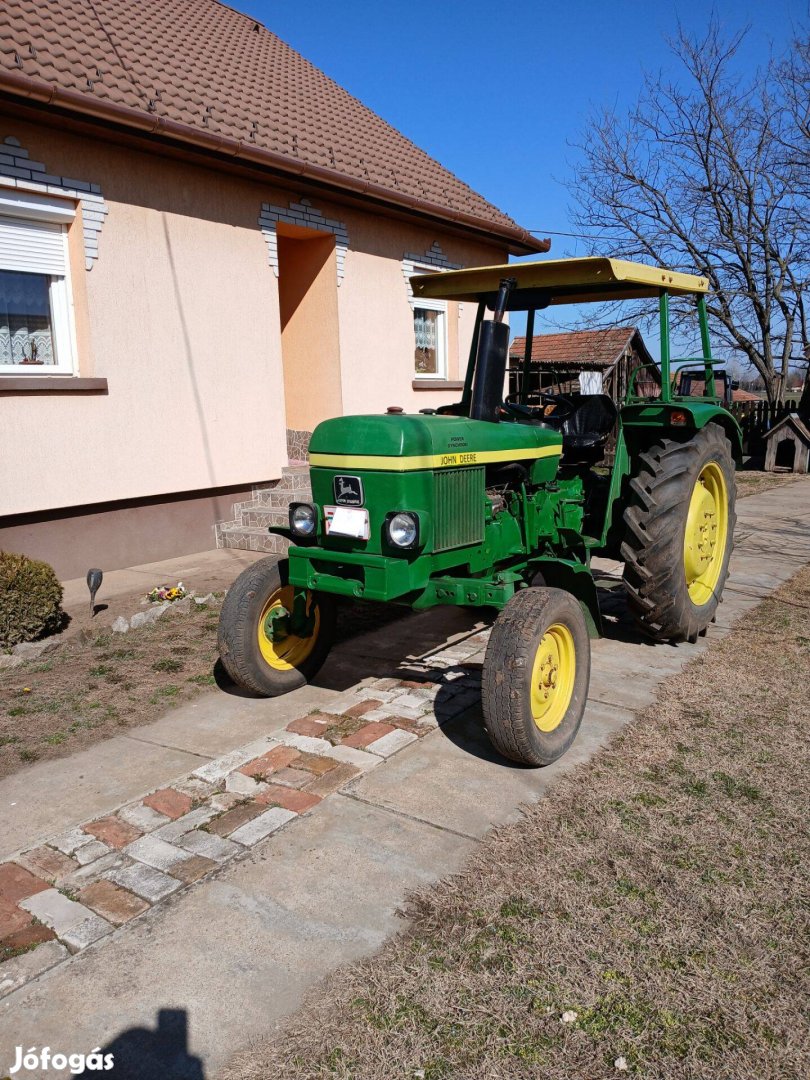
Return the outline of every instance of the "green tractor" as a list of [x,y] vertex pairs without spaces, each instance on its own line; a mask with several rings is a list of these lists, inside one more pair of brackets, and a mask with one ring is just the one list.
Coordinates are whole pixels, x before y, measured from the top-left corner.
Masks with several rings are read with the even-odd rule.
[[[286,560],[263,559],[244,571],[229,591],[220,616],[219,647],[223,665],[237,684],[261,695],[276,696],[311,681],[326,658],[334,637],[336,597],[394,603],[420,610],[442,604],[497,609],[482,672],[482,706],[487,733],[497,750],[510,759],[536,766],[549,764],[568,750],[579,728],[589,688],[590,639],[602,630],[591,556],[621,558],[629,608],[643,632],[656,641],[694,641],[714,619],[727,576],[735,519],[735,463],[741,460],[741,430],[716,393],[703,278],[613,259],[587,258],[506,265],[416,276],[412,280],[414,296],[478,303],[478,310],[465,385],[460,403],[409,415],[397,412],[327,419],[312,434],[309,450],[313,502],[291,504],[288,527],[269,530],[293,541]],[[653,297],[659,299],[661,360],[652,380],[633,370],[624,401],[618,407],[608,395],[540,392],[528,398],[534,312],[555,305]],[[670,357],[670,296],[694,296],[704,355],[672,364]],[[510,331],[504,316],[526,311],[526,347],[520,394],[503,398]],[[675,394],[673,369],[700,370],[702,397]],[[606,465],[605,446],[611,436],[611,463]]]

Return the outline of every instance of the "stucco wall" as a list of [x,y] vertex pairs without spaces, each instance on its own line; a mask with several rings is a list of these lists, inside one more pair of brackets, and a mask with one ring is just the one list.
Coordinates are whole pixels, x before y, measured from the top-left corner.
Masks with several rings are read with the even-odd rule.
[[0,132],[15,135],[50,171],[98,182],[110,209],[99,240],[100,255],[92,270],[84,274],[88,333],[79,341],[81,374],[107,377],[110,394],[0,396],[0,457],[14,466],[3,470],[2,513],[13,513],[231,485],[277,474],[285,459],[283,392],[276,285],[257,226],[258,194],[255,185],[220,174],[2,117]]
[[[439,230],[361,215],[347,215],[351,243],[346,257],[346,275],[338,292],[344,413],[384,411],[388,405],[401,406],[408,412],[458,401],[459,390],[414,390],[414,345],[413,314],[402,269],[403,256],[429,252],[433,243],[438,241],[449,263],[465,266],[484,265],[508,260],[506,250],[442,234]],[[448,379],[464,380],[476,309],[475,305],[448,303]]]
[[[0,111],[0,136],[13,135],[51,172],[99,183],[109,210],[100,235],[98,260],[75,287],[81,375],[105,376],[110,386],[108,395],[42,394],[0,396],[0,515],[239,485],[277,476],[286,460],[284,378],[277,281],[257,219],[262,202],[287,206],[297,193],[272,185],[26,122]],[[441,230],[395,221],[311,196],[319,210],[346,223],[350,243],[343,282],[335,286],[336,314],[322,322],[320,333],[339,336],[343,412],[379,411],[394,403],[410,411],[455,400],[457,392],[413,392],[413,325],[400,263],[406,253],[426,252],[437,240],[451,262],[471,265],[505,259],[504,249],[442,235]],[[462,378],[475,310],[464,304],[460,318],[451,304],[450,377]],[[459,339],[463,366],[456,367]]]

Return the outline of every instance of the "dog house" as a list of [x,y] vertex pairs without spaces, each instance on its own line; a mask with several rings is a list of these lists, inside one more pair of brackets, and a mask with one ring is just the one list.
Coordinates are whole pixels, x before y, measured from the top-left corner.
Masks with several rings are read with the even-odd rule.
[[790,413],[777,423],[765,437],[766,447],[765,470],[771,472],[781,468],[796,473],[808,473],[810,469],[810,429],[798,413]]

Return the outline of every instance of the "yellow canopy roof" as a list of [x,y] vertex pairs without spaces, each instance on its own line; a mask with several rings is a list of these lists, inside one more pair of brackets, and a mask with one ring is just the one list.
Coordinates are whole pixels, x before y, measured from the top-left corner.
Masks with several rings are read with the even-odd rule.
[[510,298],[509,309],[519,309],[524,306],[657,297],[662,290],[680,294],[704,293],[708,291],[707,278],[616,259],[592,257],[528,262],[419,275],[410,278],[414,296],[465,301],[485,300],[495,295],[503,278],[515,278],[517,285]]

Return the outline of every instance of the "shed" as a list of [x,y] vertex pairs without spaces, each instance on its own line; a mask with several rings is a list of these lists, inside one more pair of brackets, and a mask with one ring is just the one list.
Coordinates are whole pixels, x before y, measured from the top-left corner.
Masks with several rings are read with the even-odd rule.
[[[613,327],[605,329],[574,331],[564,333],[535,335],[531,343],[531,366],[529,376],[529,399],[536,392],[547,387],[564,392],[605,392],[618,404],[624,399],[632,372],[641,365],[651,365],[638,375],[638,392],[646,396],[657,396],[660,389],[660,374],[637,327]],[[519,394],[526,343],[526,337],[516,337],[510,347],[509,393]],[[596,373],[596,379],[582,378],[582,373]]]
[[798,413],[790,413],[777,423],[765,436],[766,448],[765,471],[773,472],[778,468],[788,468],[790,472],[807,474],[810,470],[810,429]]

